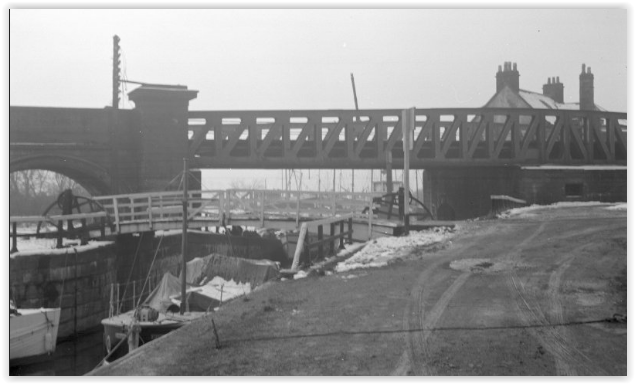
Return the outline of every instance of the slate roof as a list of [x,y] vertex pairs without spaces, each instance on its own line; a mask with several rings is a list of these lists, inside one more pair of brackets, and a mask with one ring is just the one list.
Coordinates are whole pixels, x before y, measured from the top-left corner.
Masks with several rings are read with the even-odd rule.
[[[485,108],[517,108],[540,109],[580,110],[579,103],[559,103],[549,97],[542,94],[525,90],[521,90],[517,93],[507,86],[505,86],[498,92],[486,103]],[[595,110],[602,111],[606,111],[605,109],[595,104]]]

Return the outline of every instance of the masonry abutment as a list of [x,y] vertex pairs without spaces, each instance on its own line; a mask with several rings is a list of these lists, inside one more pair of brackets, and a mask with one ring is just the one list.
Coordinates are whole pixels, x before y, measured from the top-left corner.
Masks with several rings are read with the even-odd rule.
[[166,186],[183,170],[183,157],[188,157],[188,113],[189,101],[196,98],[198,91],[188,89],[184,86],[148,86],[144,85],[130,92],[129,97],[135,104],[135,110],[138,114],[140,142],[138,154],[139,186],[139,192],[165,190]]

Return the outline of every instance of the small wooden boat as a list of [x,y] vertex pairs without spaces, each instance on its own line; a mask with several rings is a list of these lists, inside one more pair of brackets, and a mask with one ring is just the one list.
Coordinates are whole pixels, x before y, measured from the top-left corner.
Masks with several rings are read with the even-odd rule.
[[10,365],[20,364],[20,360],[24,359],[53,353],[55,351],[60,318],[61,308],[19,309],[14,308],[10,303]]
[[[135,310],[123,313],[102,320],[102,324],[104,328],[104,343],[106,351],[109,356],[107,361],[111,362],[125,355],[130,351],[128,338],[132,327],[139,326],[138,337],[138,342],[139,346],[156,339],[180,327],[205,314],[204,312],[187,312],[183,314],[169,312],[164,314],[160,312],[155,319],[140,317],[135,315]],[[150,312],[149,307],[143,307],[137,312],[142,314],[146,311]]]

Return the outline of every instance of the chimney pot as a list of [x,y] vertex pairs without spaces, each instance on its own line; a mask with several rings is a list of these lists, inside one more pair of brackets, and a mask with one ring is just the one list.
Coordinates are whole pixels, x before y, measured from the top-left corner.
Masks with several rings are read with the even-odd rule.
[[595,109],[594,96],[594,77],[591,71],[591,67],[587,68],[585,64],[582,65],[583,71],[579,78],[580,83],[579,94],[579,104],[581,110],[591,110]]
[[500,92],[506,85],[515,92],[519,92],[519,75],[515,62],[512,70],[512,61],[504,61],[501,72],[501,66],[499,65],[498,73],[496,73],[496,93]]
[[559,85],[560,82],[559,77],[556,77],[556,81]]

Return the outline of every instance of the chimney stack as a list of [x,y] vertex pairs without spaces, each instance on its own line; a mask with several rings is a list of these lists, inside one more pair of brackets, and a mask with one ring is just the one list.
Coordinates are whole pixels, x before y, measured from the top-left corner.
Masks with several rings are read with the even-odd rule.
[[563,84],[559,82],[559,77],[553,77],[548,79],[547,83],[543,85],[543,95],[547,96],[551,98],[558,103],[564,103],[564,88]]
[[517,69],[517,64],[510,62],[505,62],[501,71],[501,65],[498,66],[498,71],[496,75],[496,91],[497,93],[506,85],[515,92],[519,92],[519,73]]
[[581,110],[595,110],[594,95],[594,76],[591,71],[591,67],[586,68],[586,64],[582,64],[582,72],[579,77],[580,86],[579,91],[579,101]]

